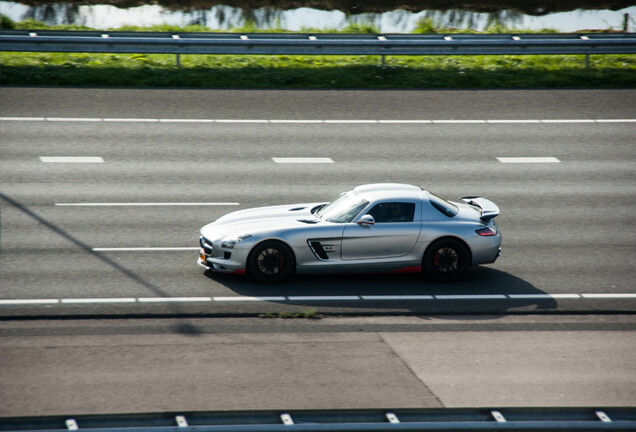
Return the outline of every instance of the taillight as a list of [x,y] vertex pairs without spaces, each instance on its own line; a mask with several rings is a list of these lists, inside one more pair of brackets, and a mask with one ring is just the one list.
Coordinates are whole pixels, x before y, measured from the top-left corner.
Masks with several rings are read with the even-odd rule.
[[487,228],[484,228],[476,230],[476,233],[482,236],[494,236],[498,233],[497,232],[494,228],[490,227],[485,227]]

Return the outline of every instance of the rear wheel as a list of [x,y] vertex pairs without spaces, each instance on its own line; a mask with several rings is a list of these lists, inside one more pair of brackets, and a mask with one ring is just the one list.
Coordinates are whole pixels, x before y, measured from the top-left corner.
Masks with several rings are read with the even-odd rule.
[[452,282],[457,280],[465,274],[469,264],[469,253],[467,247],[460,241],[456,239],[442,239],[433,243],[427,250],[423,259],[423,266],[431,278],[439,282]]
[[274,241],[266,241],[256,246],[251,252],[248,258],[247,265],[247,272],[255,279],[264,283],[279,283],[287,279],[293,272],[295,268],[295,261],[293,253],[289,247],[282,242]]

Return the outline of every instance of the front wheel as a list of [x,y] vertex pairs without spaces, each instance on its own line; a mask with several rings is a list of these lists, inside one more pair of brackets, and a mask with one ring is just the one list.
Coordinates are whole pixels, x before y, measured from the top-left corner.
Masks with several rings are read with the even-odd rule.
[[265,241],[254,248],[249,255],[247,263],[247,272],[255,279],[264,283],[279,283],[287,279],[293,272],[295,268],[295,261],[293,253],[287,245],[277,241]]
[[424,256],[423,261],[423,266],[431,278],[439,282],[452,282],[461,278],[465,273],[469,264],[469,253],[467,248],[461,241],[454,239],[441,239],[430,245]]

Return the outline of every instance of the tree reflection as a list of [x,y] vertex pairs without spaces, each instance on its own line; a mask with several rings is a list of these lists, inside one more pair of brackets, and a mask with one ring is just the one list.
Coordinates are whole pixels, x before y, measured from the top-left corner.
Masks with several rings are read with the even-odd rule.
[[[634,5],[631,0],[614,0],[610,3],[591,0],[563,1],[558,3],[535,0],[512,0],[493,2],[464,2],[444,0],[415,1],[411,0],[369,0],[361,3],[351,0],[314,0],[304,3],[312,9],[336,12],[327,30],[338,30],[350,25],[363,25],[380,29],[385,22],[405,33],[411,31],[416,20],[427,19],[437,28],[482,29],[495,25],[505,28],[515,28],[523,25],[524,17],[541,15],[561,11],[605,9],[617,10]],[[177,25],[202,25],[218,31],[244,26],[260,30],[286,28],[297,31],[292,22],[296,13],[301,10],[297,1],[275,0],[193,0],[187,1],[165,0],[101,0],[98,5],[109,5],[124,9],[158,4],[162,9],[160,15],[166,18],[165,22],[174,22],[177,16],[180,21]],[[94,0],[85,0],[59,3],[54,0],[20,1],[28,6],[26,14],[16,20],[34,19],[51,25],[66,24],[87,25],[87,17],[95,13],[88,10],[97,4]],[[122,24],[114,22],[107,27],[116,28]],[[310,24],[304,27],[317,28],[310,18]]]

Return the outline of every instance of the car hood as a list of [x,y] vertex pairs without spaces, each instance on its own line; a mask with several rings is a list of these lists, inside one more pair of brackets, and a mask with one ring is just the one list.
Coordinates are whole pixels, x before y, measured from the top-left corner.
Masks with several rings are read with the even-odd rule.
[[213,240],[227,236],[251,234],[252,235],[265,231],[271,231],[296,227],[304,227],[324,222],[311,213],[313,208],[326,203],[306,203],[298,204],[264,207],[242,210],[230,213],[205,226],[201,230],[201,234],[207,238]]

